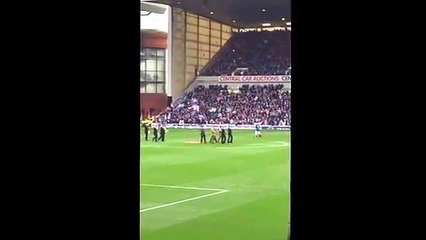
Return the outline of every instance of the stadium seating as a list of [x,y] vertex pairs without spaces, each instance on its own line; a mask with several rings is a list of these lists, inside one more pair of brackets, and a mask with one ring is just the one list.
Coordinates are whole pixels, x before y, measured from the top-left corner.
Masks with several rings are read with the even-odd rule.
[[283,85],[245,85],[241,87],[236,92],[228,89],[227,86],[215,85],[208,86],[210,87],[199,86],[192,91],[187,93],[181,98],[174,103],[172,107],[160,117],[159,121],[165,121],[169,123],[177,123],[182,122],[190,124],[251,124],[260,123],[268,125],[290,125],[291,109],[291,93],[283,90]]
[[[290,58],[290,32],[282,31],[276,31],[274,32],[258,32],[236,33],[234,35],[230,40],[229,45],[221,51],[216,61],[209,65],[209,67],[201,72],[201,75],[205,76],[236,75],[284,75],[291,65]],[[242,73],[234,71],[238,68],[246,68],[247,70]]]

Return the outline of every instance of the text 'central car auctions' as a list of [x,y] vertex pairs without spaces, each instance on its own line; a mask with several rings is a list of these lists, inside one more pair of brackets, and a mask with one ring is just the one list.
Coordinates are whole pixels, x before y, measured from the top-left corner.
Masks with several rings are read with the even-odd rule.
[[291,75],[262,75],[260,76],[220,76],[219,78],[219,82],[287,82],[291,81]]

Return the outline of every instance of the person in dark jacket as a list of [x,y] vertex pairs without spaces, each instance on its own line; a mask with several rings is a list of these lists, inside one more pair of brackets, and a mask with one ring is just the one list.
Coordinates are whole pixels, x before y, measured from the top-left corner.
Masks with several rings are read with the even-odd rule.
[[145,137],[145,141],[148,141],[149,130],[148,123],[144,123],[143,125]]
[[206,135],[204,127],[205,126],[201,126],[201,130],[200,135],[201,136],[200,143],[206,143]]
[[161,125],[159,132],[160,132],[160,136],[158,140],[159,141],[160,141],[164,142],[165,140],[165,134],[167,129],[166,129],[164,125]]
[[232,130],[230,126],[228,126],[227,133],[228,131],[228,136],[227,143],[233,143],[233,137]]
[[224,144],[226,143],[226,139],[225,128],[222,127],[221,129],[221,133],[220,140],[221,138],[221,143]]
[[157,142],[158,140],[158,126],[154,125],[153,128],[153,136],[154,136],[152,140],[153,141]]

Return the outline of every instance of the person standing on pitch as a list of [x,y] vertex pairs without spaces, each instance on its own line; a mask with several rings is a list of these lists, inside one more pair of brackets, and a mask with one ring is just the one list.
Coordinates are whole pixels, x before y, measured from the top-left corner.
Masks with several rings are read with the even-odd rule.
[[201,131],[200,135],[201,135],[200,143],[206,143],[206,135],[205,130],[203,126],[201,126]]
[[211,131],[210,143],[217,143],[216,132],[214,128],[212,126]]
[[228,136],[227,143],[233,143],[233,139],[232,130],[229,125],[227,131],[228,132]]
[[221,134],[220,139],[221,137],[221,143],[224,144],[226,143],[226,139],[225,128],[223,127],[221,127]]
[[216,143],[220,143],[220,128],[216,128],[218,129],[215,129],[215,133]]
[[158,138],[158,126],[155,124],[154,123],[153,130],[153,136],[154,136],[152,140],[153,141],[157,142]]
[[163,142],[165,141],[165,137],[166,129],[164,125],[161,125],[160,130],[160,136],[158,140],[159,141],[161,140]]
[[256,138],[261,137],[261,128],[260,124],[256,124],[255,127],[255,136]]
[[148,140],[149,131],[148,122],[145,122],[143,125],[144,129],[145,139],[147,142]]

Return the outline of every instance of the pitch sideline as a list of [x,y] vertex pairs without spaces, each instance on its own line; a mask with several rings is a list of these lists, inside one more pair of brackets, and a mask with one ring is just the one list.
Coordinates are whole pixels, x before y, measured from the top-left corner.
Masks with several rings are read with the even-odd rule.
[[[217,149],[245,149],[250,148],[248,149],[265,148],[273,148],[288,147],[290,143],[284,142],[280,143],[276,142],[272,142],[272,144],[270,143],[258,143],[243,145],[235,145],[231,147],[229,146],[223,146],[220,144],[216,144],[218,145],[214,148]],[[191,145],[174,146],[168,145],[147,145],[141,144],[140,148],[160,148],[164,147],[171,148],[193,148],[193,146]]]

